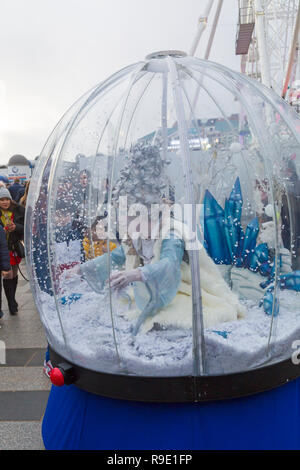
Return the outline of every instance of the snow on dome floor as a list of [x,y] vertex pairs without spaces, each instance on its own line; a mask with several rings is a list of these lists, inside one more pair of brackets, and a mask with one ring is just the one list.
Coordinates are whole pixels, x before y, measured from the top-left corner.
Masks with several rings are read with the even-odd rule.
[[[73,282],[73,291],[82,294],[78,300],[62,305],[59,297],[56,301],[60,311],[61,318],[58,317],[54,298],[43,292],[40,293],[39,309],[49,342],[55,351],[71,362],[83,367],[101,372],[148,376],[180,376],[193,374],[192,348],[193,344],[192,329],[173,327],[161,327],[155,323],[153,328],[144,334],[141,330],[135,337],[131,332],[132,322],[124,314],[124,305],[112,295],[112,303],[114,314],[115,338],[113,332],[108,291],[97,295],[83,280],[75,286]],[[265,363],[277,362],[291,357],[293,351],[292,346],[293,341],[300,339],[300,293],[284,290],[279,292],[280,314],[274,318],[271,342],[270,355],[266,355],[270,332],[271,318],[255,303],[248,301],[241,301],[247,310],[246,317],[240,320],[218,324],[204,331],[206,373],[214,375],[238,372],[261,366]],[[115,341],[116,341],[118,353],[116,353]],[[119,359],[121,357],[121,370]]]

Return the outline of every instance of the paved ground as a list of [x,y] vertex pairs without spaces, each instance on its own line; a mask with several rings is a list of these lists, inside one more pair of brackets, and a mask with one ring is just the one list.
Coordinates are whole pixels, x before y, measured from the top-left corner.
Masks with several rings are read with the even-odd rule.
[[[50,389],[50,382],[43,372],[43,364],[45,351],[47,343],[45,338],[44,331],[37,312],[30,289],[29,283],[19,274],[19,281],[16,298],[19,305],[19,312],[17,316],[10,316],[8,310],[4,291],[2,292],[4,317],[0,321],[0,450],[40,450],[44,448],[41,436],[41,424]],[[25,263],[22,261],[21,270],[27,278]]]

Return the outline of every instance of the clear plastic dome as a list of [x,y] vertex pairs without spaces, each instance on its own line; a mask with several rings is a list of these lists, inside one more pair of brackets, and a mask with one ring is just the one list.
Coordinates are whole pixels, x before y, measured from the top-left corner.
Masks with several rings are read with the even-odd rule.
[[294,343],[300,336],[300,194],[299,116],[271,90],[248,78],[221,65],[191,57],[177,51],[152,54],[143,61],[123,69],[87,93],[64,116],[48,140],[35,168],[31,184],[26,217],[26,245],[28,269],[35,299],[50,347],[73,364],[98,372],[151,377],[200,376],[219,375],[245,371],[291,358]]

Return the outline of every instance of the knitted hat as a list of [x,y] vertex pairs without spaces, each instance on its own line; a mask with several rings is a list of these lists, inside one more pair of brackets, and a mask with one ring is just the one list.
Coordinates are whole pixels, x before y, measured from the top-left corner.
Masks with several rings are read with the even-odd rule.
[[13,199],[12,198],[12,197],[8,189],[4,187],[0,187],[0,199],[3,198]]

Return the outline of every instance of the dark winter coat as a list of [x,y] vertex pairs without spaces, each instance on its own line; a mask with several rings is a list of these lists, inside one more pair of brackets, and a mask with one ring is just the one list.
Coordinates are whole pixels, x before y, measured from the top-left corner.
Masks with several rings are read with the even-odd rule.
[[10,262],[9,252],[5,232],[2,226],[0,226],[0,270],[3,271],[8,271],[11,269]]
[[[12,212],[13,214],[13,221],[16,226],[16,229],[8,234],[8,240],[7,238],[8,248],[10,250],[12,250],[13,244],[18,241],[24,239],[24,227],[25,209],[24,207],[14,202],[12,202],[8,210]],[[3,228],[3,225],[1,219],[2,212],[0,208],[0,224]]]
[[17,193],[16,198],[14,200],[19,203],[20,200],[25,193],[25,186],[22,186]]
[[8,189],[9,191],[13,200],[16,201],[16,199],[20,190],[23,188],[21,184],[17,183],[15,183],[8,187]]

